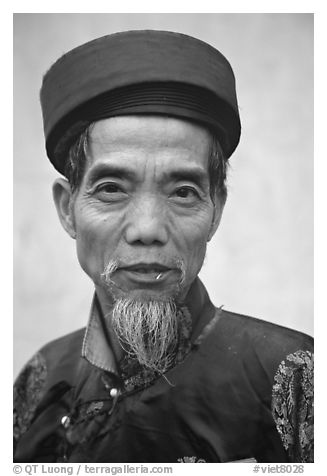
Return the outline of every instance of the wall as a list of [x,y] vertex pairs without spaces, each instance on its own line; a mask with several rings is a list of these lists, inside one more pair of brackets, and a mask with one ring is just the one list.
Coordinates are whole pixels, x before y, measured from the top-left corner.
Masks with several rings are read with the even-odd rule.
[[75,46],[100,36],[121,30],[151,28],[178,31],[195,36],[216,46],[231,62],[236,76],[243,135],[240,144],[230,161],[229,196],[220,228],[210,245],[201,275],[215,304],[240,313],[251,315],[312,334],[313,330],[313,15],[309,14],[16,14],[14,20],[14,308],[14,371],[15,375],[30,355],[47,341],[84,325],[87,320],[93,285],[79,268],[73,242],[60,227],[52,201],[51,185],[57,175],[46,158],[38,96],[43,74],[57,58]]

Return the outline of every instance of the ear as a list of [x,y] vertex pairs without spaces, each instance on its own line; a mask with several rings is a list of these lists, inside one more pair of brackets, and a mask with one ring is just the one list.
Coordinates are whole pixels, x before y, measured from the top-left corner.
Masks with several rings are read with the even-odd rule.
[[76,235],[75,224],[72,202],[72,193],[70,185],[67,180],[62,178],[58,178],[53,185],[53,197],[59,218],[61,223],[63,227],[70,236],[75,239]]
[[214,206],[213,215],[211,226],[207,240],[208,243],[212,238],[217,230],[220,223],[226,200],[221,199],[223,198],[216,197],[214,202]]

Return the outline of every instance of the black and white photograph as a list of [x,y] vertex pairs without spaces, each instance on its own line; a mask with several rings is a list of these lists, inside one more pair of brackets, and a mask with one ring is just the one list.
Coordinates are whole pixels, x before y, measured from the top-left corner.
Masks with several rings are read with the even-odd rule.
[[14,397],[14,463],[118,464],[230,463],[281,464],[286,468],[314,462],[313,431],[314,243],[314,13],[13,13],[13,61],[14,323],[13,357]]

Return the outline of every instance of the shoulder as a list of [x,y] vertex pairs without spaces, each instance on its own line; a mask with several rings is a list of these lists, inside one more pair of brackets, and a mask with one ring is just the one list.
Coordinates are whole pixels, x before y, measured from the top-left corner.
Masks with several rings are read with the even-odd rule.
[[83,340],[85,332],[85,327],[61,337],[49,342],[40,349],[38,353],[42,355],[46,363],[48,369],[52,369],[54,366],[57,367],[61,365],[64,365],[67,359],[71,362],[75,359],[80,357]]
[[283,384],[291,385],[292,378],[301,374],[302,382],[310,380],[312,385],[313,363],[313,353],[314,349],[312,337],[304,333],[259,319],[226,311],[222,311],[220,319],[215,333],[217,342],[222,342],[225,347],[235,353],[243,363],[242,365],[248,376],[260,388],[268,390],[274,388],[279,387],[280,379],[283,375]]
[[220,324],[222,332],[228,334],[233,342],[246,352],[254,352],[259,359],[264,362],[280,363],[287,355],[297,353],[313,353],[313,338],[305,333],[253,317],[234,313],[222,309],[221,314]]
[[13,387],[17,390],[22,391],[23,387],[27,391],[41,385],[43,383],[54,379],[53,374],[58,374],[62,379],[66,378],[70,368],[75,366],[79,360],[81,353],[81,349],[85,328],[81,329],[49,342],[38,350],[25,365],[19,374]]
[[81,329],[67,335],[52,341],[44,346],[30,358],[21,371],[15,381],[13,394],[14,402],[14,440],[18,440],[23,433],[27,430],[33,418],[38,405],[48,389],[59,384],[58,391],[62,391],[64,386],[69,384],[80,359],[81,347],[85,329]]
[[313,462],[313,338],[301,332],[251,317],[223,311],[221,315],[220,326],[222,332],[229,336],[229,341],[239,352],[249,379],[253,382],[255,388],[261,396],[267,395],[266,405],[270,407],[272,416],[284,447],[288,454],[291,461],[300,462]]

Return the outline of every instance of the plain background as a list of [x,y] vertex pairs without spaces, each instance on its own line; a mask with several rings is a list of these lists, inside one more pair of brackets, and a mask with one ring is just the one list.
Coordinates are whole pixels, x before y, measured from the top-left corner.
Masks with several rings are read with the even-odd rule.
[[111,14],[14,14],[14,371],[15,375],[32,353],[49,340],[86,325],[93,289],[92,283],[78,265],[74,243],[61,228],[52,201],[51,186],[57,174],[48,161],[45,154],[39,94],[43,74],[57,58],[72,48],[97,37],[122,30],[151,28],[177,31],[195,36],[217,47],[230,61],[235,72],[242,125],[242,140],[230,161],[229,194],[220,228],[210,244],[201,276],[214,303],[232,311],[250,315],[313,334],[313,14]]

